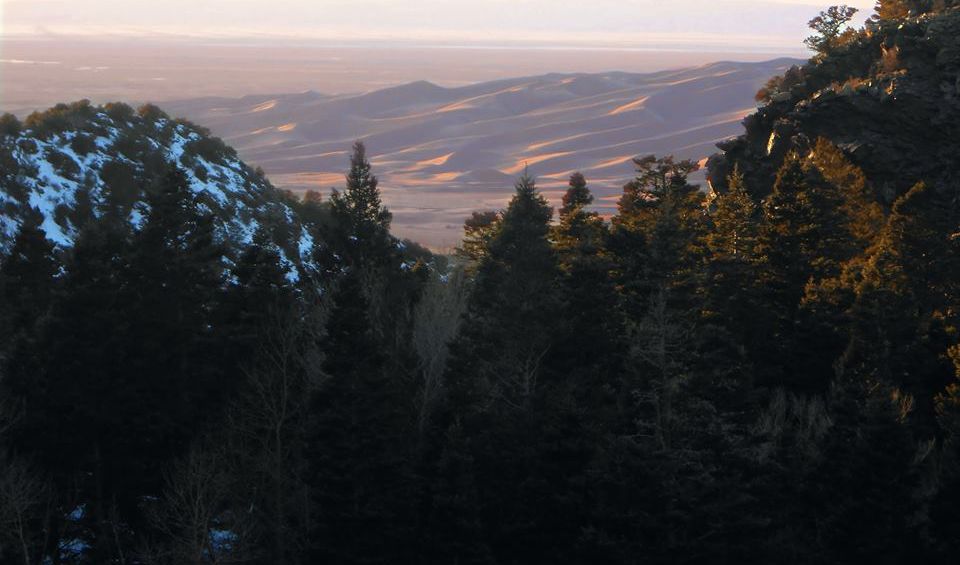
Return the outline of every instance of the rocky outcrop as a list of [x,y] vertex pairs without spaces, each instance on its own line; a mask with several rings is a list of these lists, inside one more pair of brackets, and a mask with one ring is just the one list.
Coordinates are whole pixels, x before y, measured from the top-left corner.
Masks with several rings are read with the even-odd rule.
[[864,29],[850,42],[824,58],[813,60],[803,68],[804,82],[793,87],[785,97],[782,92],[744,121],[746,132],[741,136],[719,144],[722,153],[713,156],[708,163],[710,185],[722,192],[728,172],[739,163],[751,191],[760,198],[767,194],[784,156],[793,150],[805,155],[821,136],[842,149],[865,173],[880,201],[888,204],[920,180],[943,190],[956,190],[960,183],[960,11],[955,10],[906,20],[877,22]]

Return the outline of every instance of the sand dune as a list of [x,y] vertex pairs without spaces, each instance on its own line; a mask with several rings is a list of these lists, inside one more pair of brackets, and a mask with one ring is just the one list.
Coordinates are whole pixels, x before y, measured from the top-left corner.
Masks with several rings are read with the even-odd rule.
[[753,111],[753,94],[770,76],[782,72],[795,61],[782,59],[763,63],[717,63],[699,67],[647,74],[614,72],[595,74],[551,74],[447,88],[423,81],[357,95],[327,96],[312,92],[288,95],[250,96],[239,99],[207,98],[163,103],[170,113],[196,121],[228,140],[250,164],[262,166],[277,185],[296,190],[327,190],[342,183],[342,171],[348,166],[345,151],[356,138],[366,142],[382,182],[385,200],[395,212],[395,231],[439,248],[459,241],[462,219],[470,210],[501,206],[512,193],[512,178],[526,169],[541,179],[541,186],[549,196],[559,196],[566,176],[577,169],[585,173],[598,196],[598,207],[609,213],[623,184],[633,176],[631,157],[646,153],[673,154],[683,158],[701,159],[714,152],[715,142],[740,133],[742,117]]
[[253,112],[257,112],[266,111],[274,108],[277,104],[277,100],[270,100],[258,105],[251,110]]
[[608,115],[617,115],[626,112],[634,110],[641,109],[646,102],[649,98],[649,96],[645,96],[636,100],[623,105],[618,107],[611,111]]

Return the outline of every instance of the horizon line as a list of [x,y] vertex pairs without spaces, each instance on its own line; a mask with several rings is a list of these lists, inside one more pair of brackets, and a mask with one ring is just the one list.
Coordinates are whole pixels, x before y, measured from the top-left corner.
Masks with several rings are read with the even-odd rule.
[[356,34],[339,32],[294,33],[262,32],[250,30],[223,30],[219,32],[200,34],[177,30],[126,28],[95,29],[91,28],[77,29],[52,28],[36,29],[13,29],[0,27],[0,49],[6,41],[62,41],[105,42],[130,40],[162,42],[190,42],[214,46],[264,46],[341,48],[396,47],[431,49],[519,50],[622,52],[684,52],[766,54],[786,56],[808,56],[811,52],[801,44],[780,36],[764,35],[743,35],[733,38],[728,34],[699,33],[689,34],[664,33],[635,35],[607,35],[595,37],[591,34],[556,37],[545,35],[523,38],[492,36],[488,34],[469,34],[451,33],[422,35],[381,33]]

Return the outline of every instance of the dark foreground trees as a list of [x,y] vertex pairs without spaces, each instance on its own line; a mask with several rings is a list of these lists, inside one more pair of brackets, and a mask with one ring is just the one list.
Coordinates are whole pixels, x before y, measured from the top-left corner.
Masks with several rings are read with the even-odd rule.
[[757,200],[735,167],[724,193],[707,195],[688,181],[693,162],[643,157],[610,222],[596,213],[586,178],[574,173],[557,216],[526,174],[505,210],[475,214],[466,223],[466,239],[453,264],[396,241],[363,145],[355,147],[345,190],[327,203],[314,197],[298,205],[316,241],[315,258],[326,272],[321,284],[294,275],[263,225],[241,251],[222,248],[201,203],[176,169],[151,190],[140,230],[109,213],[83,228],[72,250],[56,249],[44,239],[40,214],[28,215],[0,268],[0,443],[0,563],[753,563],[949,562],[959,546],[954,510],[960,490],[956,310],[960,296],[956,206],[950,196],[920,183],[885,210],[862,173],[835,147],[820,139],[811,154],[788,154],[766,200]]

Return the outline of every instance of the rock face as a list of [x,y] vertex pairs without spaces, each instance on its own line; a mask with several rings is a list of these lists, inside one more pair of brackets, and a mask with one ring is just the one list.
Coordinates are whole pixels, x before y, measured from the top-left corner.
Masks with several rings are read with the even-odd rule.
[[854,163],[861,167],[873,186],[879,200],[887,204],[921,180],[943,190],[955,190],[960,176],[960,11],[952,10],[905,20],[872,23],[853,40],[828,56],[813,60],[801,69],[802,81],[769,97],[770,102],[745,120],[746,134],[718,145],[723,152],[710,158],[708,177],[713,187],[723,191],[729,171],[739,162],[751,191],[760,198],[769,192],[775,174],[787,152],[808,153],[817,138],[824,137],[843,149]]
[[122,103],[98,107],[83,102],[60,106],[29,117],[22,126],[7,117],[0,132],[0,257],[7,251],[28,208],[37,209],[43,216],[42,230],[59,249],[69,248],[83,225],[109,211],[126,217],[134,228],[138,228],[149,211],[145,195],[172,165],[184,170],[201,209],[214,215],[217,235],[234,254],[252,241],[257,230],[265,233],[281,254],[292,279],[313,268],[311,257],[315,238],[297,216],[290,201],[258,172],[245,165],[232,150],[205,130],[186,122],[173,120],[155,107],[143,107],[138,114]]

